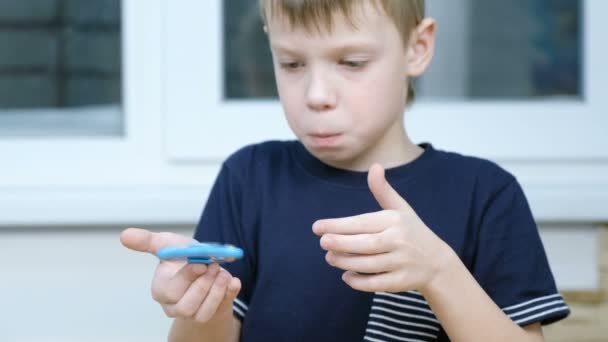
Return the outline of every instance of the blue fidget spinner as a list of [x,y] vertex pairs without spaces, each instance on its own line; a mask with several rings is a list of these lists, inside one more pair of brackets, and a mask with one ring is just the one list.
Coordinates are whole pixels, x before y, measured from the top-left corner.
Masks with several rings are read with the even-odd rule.
[[237,247],[230,245],[214,243],[195,243],[188,246],[170,246],[159,249],[156,253],[157,257],[163,260],[169,260],[186,259],[188,263],[199,263],[206,264],[231,262],[243,257],[243,250]]

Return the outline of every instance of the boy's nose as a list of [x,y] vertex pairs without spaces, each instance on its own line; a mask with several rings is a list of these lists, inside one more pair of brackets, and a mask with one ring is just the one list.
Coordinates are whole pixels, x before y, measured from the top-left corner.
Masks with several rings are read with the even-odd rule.
[[307,104],[310,109],[316,112],[320,112],[330,110],[334,108],[336,104],[336,95],[327,79],[327,75],[325,75],[321,72],[314,72],[309,75],[309,79],[306,97]]

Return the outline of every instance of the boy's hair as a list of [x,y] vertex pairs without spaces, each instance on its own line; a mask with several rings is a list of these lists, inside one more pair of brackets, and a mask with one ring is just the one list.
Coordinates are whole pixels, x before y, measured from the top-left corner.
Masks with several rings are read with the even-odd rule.
[[[407,46],[411,31],[421,22],[425,14],[425,0],[258,0],[262,19],[266,25],[268,17],[283,16],[287,18],[289,23],[292,27],[302,27],[309,31],[320,32],[324,30],[331,32],[333,24],[333,18],[336,13],[341,14],[356,28],[355,15],[356,6],[362,6],[363,2],[370,1],[379,9],[384,11],[392,20],[400,33],[404,46]],[[408,104],[414,100],[414,90],[411,81],[408,87]]]

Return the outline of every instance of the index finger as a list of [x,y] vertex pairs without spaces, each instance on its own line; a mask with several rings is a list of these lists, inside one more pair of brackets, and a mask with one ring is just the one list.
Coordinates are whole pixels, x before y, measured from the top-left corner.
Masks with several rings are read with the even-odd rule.
[[173,233],[166,232],[158,233],[143,229],[135,228],[128,228],[121,233],[120,238],[122,244],[131,250],[155,254],[157,250],[163,247],[175,245],[179,246],[186,245],[196,242],[194,239]]
[[342,234],[369,234],[381,232],[383,231],[391,225],[393,220],[393,215],[392,211],[384,210],[381,211],[340,218],[324,219],[316,221],[313,225],[313,229],[314,233],[320,236],[327,233]]

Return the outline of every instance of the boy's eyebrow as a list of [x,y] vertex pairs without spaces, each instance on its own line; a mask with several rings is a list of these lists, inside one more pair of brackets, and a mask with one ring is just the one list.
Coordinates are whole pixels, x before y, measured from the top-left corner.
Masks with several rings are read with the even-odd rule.
[[[346,44],[340,45],[330,49],[331,54],[344,54],[354,52],[372,52],[377,50],[376,44],[370,43],[350,43]],[[271,43],[271,49],[278,52],[297,55],[301,52],[288,46],[275,43]]]
[[290,54],[296,54],[296,51],[286,46],[278,45],[280,44],[271,43],[270,45],[271,49],[278,52],[282,52]]

